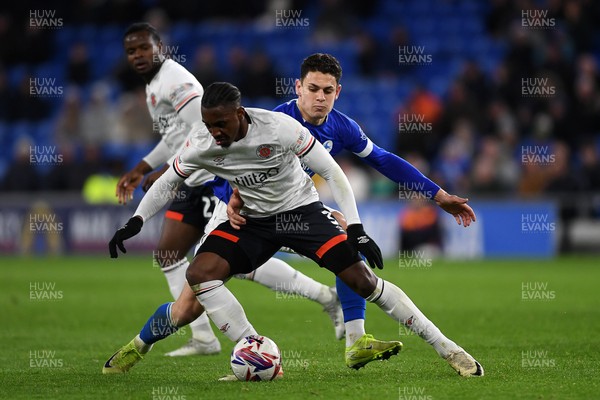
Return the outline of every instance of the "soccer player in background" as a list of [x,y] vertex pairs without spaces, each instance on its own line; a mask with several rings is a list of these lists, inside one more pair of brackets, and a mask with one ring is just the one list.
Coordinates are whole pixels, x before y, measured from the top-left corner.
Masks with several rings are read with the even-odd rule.
[[[125,373],[147,353],[154,343],[172,334],[180,327],[192,321],[205,309],[211,319],[227,337],[236,342],[242,338],[257,333],[247,319],[240,304],[223,284],[233,274],[251,272],[268,259],[283,246],[287,246],[333,272],[356,293],[377,305],[395,320],[404,324],[422,337],[462,376],[483,376],[483,369],[479,363],[454,342],[447,338],[429,321],[403,292],[393,284],[376,277],[361,259],[358,252],[362,253],[372,267],[383,268],[380,250],[363,230],[349,182],[329,153],[301,124],[286,115],[259,109],[244,109],[241,105],[241,95],[235,86],[225,83],[214,83],[208,87],[202,101],[202,116],[212,138],[199,131],[192,137],[187,146],[175,159],[172,166],[148,192],[127,224],[116,232],[109,245],[111,257],[118,257],[117,247],[125,252],[123,241],[138,234],[145,221],[157,212],[167,202],[161,192],[173,187],[198,170],[205,169],[229,181],[244,202],[245,223],[235,228],[226,220],[209,234],[191,264],[186,275],[189,284],[175,303],[167,303],[160,306],[135,338],[116,352],[104,365],[103,373]],[[302,157],[304,164],[326,180],[347,221],[346,233],[319,201],[313,182],[303,170],[298,157]],[[310,232],[277,231],[277,217],[295,214],[310,227]],[[468,225],[475,214],[461,213],[457,218]],[[155,325],[166,329],[153,330]]]
[[[147,104],[150,114],[162,137],[157,146],[131,170],[123,175],[117,185],[116,194],[123,205],[132,199],[134,189],[141,183],[145,191],[149,189],[163,172],[167,170],[173,158],[183,146],[188,133],[198,126],[202,126],[200,101],[203,93],[203,87],[192,74],[174,60],[167,59],[162,52],[162,44],[159,34],[151,24],[141,22],[130,25],[124,35],[124,47],[128,63],[146,82]],[[189,264],[186,256],[192,247],[198,242],[213,211],[216,200],[211,185],[218,191],[223,181],[211,182],[215,176],[205,171],[198,171],[180,185],[164,218],[161,236],[154,255],[167,280],[171,294],[176,300],[186,284],[185,273]],[[253,280],[275,290],[302,295],[321,304],[333,322],[337,336],[344,333],[340,306],[335,290],[311,279],[278,259],[268,260],[268,266],[276,273],[293,273],[294,285],[278,285],[269,275],[255,271]],[[213,332],[206,314],[202,314],[197,320],[190,324],[192,337],[183,347],[166,354],[170,356],[180,356],[198,354],[215,354],[221,351],[220,343]],[[162,165],[161,169],[149,175],[143,180],[144,176]]]

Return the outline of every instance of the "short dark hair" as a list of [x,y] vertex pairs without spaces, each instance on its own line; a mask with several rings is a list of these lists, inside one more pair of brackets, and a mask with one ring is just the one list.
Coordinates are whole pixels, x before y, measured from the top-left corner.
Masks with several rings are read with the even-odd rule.
[[205,108],[212,108],[224,105],[232,105],[238,108],[241,104],[241,92],[237,87],[227,82],[214,82],[206,88],[202,97],[201,106]]
[[145,22],[137,22],[130,25],[126,30],[123,36],[123,39],[129,35],[135,32],[145,31],[149,33],[156,43],[158,43],[161,41],[160,34],[154,26],[149,23]]
[[336,84],[340,82],[342,75],[342,69],[337,59],[333,55],[322,53],[315,53],[304,59],[301,65],[301,72],[300,79],[303,80],[309,72],[320,72],[326,74],[330,74],[336,78]]

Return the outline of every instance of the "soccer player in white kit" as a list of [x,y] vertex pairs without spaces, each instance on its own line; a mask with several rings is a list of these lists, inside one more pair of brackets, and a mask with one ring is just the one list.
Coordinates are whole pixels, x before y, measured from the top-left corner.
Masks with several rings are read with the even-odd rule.
[[[196,78],[181,65],[162,54],[162,42],[156,29],[149,24],[144,22],[131,25],[124,34],[124,48],[130,67],[146,81],[147,106],[153,121],[162,137],[154,149],[130,171],[123,175],[117,185],[116,193],[120,202],[125,204],[132,198],[133,192],[141,182],[146,191],[169,166],[182,147],[188,134],[198,125],[202,126],[200,103],[204,89]],[[172,295],[176,299],[186,285],[185,272],[189,264],[186,255],[202,236],[205,227],[214,210],[216,199],[210,186],[213,175],[203,170],[189,176],[172,196],[173,200],[165,215],[161,237],[154,253],[155,258],[165,275]],[[343,322],[339,302],[334,290],[294,270],[281,259],[268,260],[271,267],[268,271],[291,270],[296,278],[293,286],[279,284],[265,274],[256,273],[253,280],[272,289],[302,295],[320,303],[333,321],[336,332],[343,331]],[[211,328],[208,318],[205,313],[191,324],[192,338],[181,348],[166,354],[172,356],[219,353],[221,346]],[[161,169],[143,179],[145,175],[162,165]]]
[[[114,354],[104,365],[103,373],[125,373],[157,342],[196,318],[203,307],[211,319],[227,337],[236,342],[242,338],[257,333],[246,317],[240,304],[223,283],[234,274],[251,272],[284,246],[312,259],[321,266],[333,272],[358,294],[377,305],[395,320],[406,325],[420,335],[462,375],[484,375],[481,365],[455,343],[443,335],[397,286],[376,276],[364,263],[358,253],[362,253],[372,267],[382,268],[383,264],[380,250],[363,230],[352,191],[346,177],[324,147],[298,122],[285,114],[256,109],[243,109],[239,90],[229,83],[215,83],[208,87],[202,101],[202,116],[212,138],[199,131],[186,145],[184,151],[177,156],[172,167],[158,180],[161,184],[150,189],[133,216],[115,235],[110,243],[111,257],[117,257],[117,247],[124,251],[123,241],[139,233],[144,222],[158,211],[166,202],[156,193],[166,186],[173,187],[199,169],[205,169],[227,180],[239,193],[244,202],[242,211],[247,223],[235,230],[228,221],[221,223],[206,239],[188,269],[186,276],[189,284],[175,303],[162,304],[134,339]],[[304,164],[325,179],[347,221],[347,234],[319,201],[313,182],[303,170],[298,157],[302,157]],[[279,229],[278,222],[291,219],[306,222],[307,231]],[[410,316],[417,316],[418,324],[406,323]],[[168,327],[156,332],[152,326]]]

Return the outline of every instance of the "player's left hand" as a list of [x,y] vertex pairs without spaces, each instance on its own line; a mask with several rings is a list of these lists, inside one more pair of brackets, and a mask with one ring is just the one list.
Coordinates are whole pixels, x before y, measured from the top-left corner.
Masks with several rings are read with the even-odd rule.
[[241,208],[243,207],[244,203],[241,197],[237,188],[234,188],[231,196],[227,206],[227,213],[229,220],[230,224],[234,229],[239,230],[241,226],[246,224],[246,219],[240,215]]
[[111,258],[118,258],[117,246],[123,253],[126,253],[126,250],[124,246],[123,241],[128,239],[136,235],[140,232],[143,225],[143,221],[141,217],[135,216],[129,219],[129,220],[122,228],[118,229],[109,243],[109,250]]
[[383,260],[381,251],[375,241],[366,234],[362,224],[352,224],[347,227],[347,239],[351,246],[361,253],[367,260],[371,268],[376,268],[383,269]]
[[449,194],[442,189],[440,189],[434,198],[434,200],[440,208],[452,215],[453,215],[457,223],[466,227],[470,226],[471,222],[476,222],[476,217],[472,208],[467,204],[468,200],[467,198],[462,198],[458,196]]

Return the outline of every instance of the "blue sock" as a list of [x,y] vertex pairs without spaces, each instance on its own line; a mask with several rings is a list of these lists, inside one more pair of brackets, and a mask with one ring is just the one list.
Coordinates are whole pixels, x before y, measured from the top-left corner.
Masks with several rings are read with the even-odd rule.
[[140,332],[140,338],[148,345],[152,344],[169,336],[177,331],[178,327],[174,325],[171,319],[171,307],[173,303],[172,302],[166,303],[158,307],[154,314],[150,317]]
[[336,277],[336,285],[337,293],[341,303],[344,317],[344,322],[346,322],[357,319],[365,319],[366,304],[366,300],[357,294],[338,277]]

